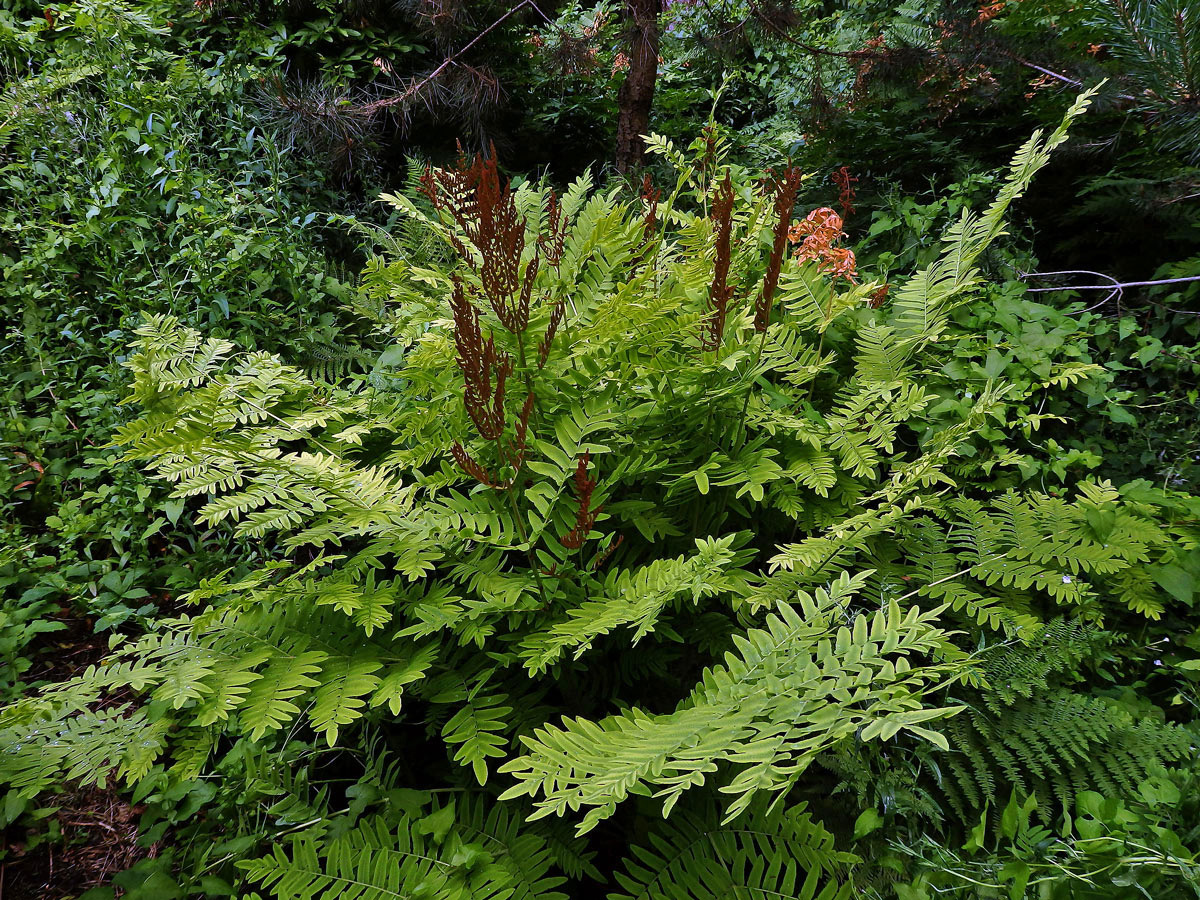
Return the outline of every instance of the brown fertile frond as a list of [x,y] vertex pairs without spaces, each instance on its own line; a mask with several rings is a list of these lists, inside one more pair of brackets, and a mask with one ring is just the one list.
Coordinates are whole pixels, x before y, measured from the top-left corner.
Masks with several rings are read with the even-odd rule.
[[649,173],[646,173],[643,178],[641,189],[641,197],[646,205],[643,224],[644,226],[645,242],[655,233],[657,222],[657,210],[659,201],[661,197],[661,191],[655,187]]
[[523,331],[528,321],[528,302],[523,306],[514,299],[520,285],[520,264],[525,244],[525,222],[518,211],[509,184],[500,180],[494,152],[477,164],[478,177],[476,185],[477,215],[475,221],[467,225],[467,231],[472,241],[481,252],[482,260],[480,275],[484,290],[497,316],[505,327],[514,332]]
[[560,544],[569,549],[579,549],[589,534],[602,507],[590,509],[593,492],[598,482],[587,474],[590,460],[590,453],[586,452],[577,460],[577,467],[572,479],[578,504],[575,526],[565,535],[559,538]]
[[469,382],[478,362],[482,358],[483,346],[482,334],[479,322],[479,312],[468,297],[460,279],[453,277],[452,282],[451,308],[455,329],[454,333],[459,365]]
[[555,268],[559,268],[565,247],[565,234],[567,223],[567,218],[555,191],[551,189],[547,207],[547,233],[538,236],[537,242],[539,250],[549,264]]
[[539,370],[544,367],[549,355],[552,343],[565,312],[565,299],[560,299],[552,308],[549,322],[545,333],[539,345],[538,366]]
[[650,176],[647,172],[643,177],[640,190],[640,196],[644,206],[643,219],[643,236],[637,251],[630,261],[632,267],[640,266],[644,261],[657,232],[657,211],[661,192],[654,186]]
[[436,211],[441,209],[440,195],[438,189],[438,182],[433,170],[432,166],[426,165],[419,177],[419,192],[429,200]]
[[[512,363],[507,354],[497,351],[491,336],[484,342],[479,321],[479,311],[467,296],[462,282],[455,277],[451,301],[459,366],[464,376],[464,405],[481,436],[490,440],[498,438],[503,431],[504,419],[503,405],[506,379],[512,373]],[[493,391],[492,375],[496,377]]]
[[520,290],[519,297],[506,309],[510,320],[505,323],[511,332],[523,332],[528,326],[533,286],[540,267],[540,258],[536,250],[534,255],[525,268]]
[[716,253],[713,278],[710,290],[710,310],[705,320],[701,340],[703,350],[717,350],[722,342],[732,288],[728,282],[731,258],[731,240],[734,193],[731,178],[727,171],[724,179],[718,186],[713,200],[712,217],[716,227],[715,242]]
[[661,191],[654,186],[650,174],[646,173],[643,177],[641,188],[641,198],[644,204],[643,229],[643,236],[637,258],[639,263],[657,234],[657,213],[659,201],[661,197]]
[[842,209],[842,217],[844,221],[856,211],[853,205],[856,193],[853,184],[859,182],[858,178],[851,175],[848,166],[842,166],[831,174],[831,179],[839,189],[839,204]]
[[535,404],[535,394],[529,390],[516,423],[514,445],[509,455],[510,462],[514,469],[519,470],[524,462],[527,443],[527,434],[529,421]]
[[802,173],[799,167],[789,165],[773,184],[776,219],[773,245],[762,287],[755,309],[755,330],[764,333],[769,325],[770,314],[783,260],[786,250],[790,228],[791,214],[802,179]]
[[494,488],[502,487],[485,467],[478,463],[460,443],[456,441],[451,445],[451,453],[458,465],[469,475],[486,486]]
[[706,171],[714,162],[716,158],[716,153],[718,134],[715,124],[709,123],[702,127],[701,133],[701,137],[704,143],[704,152],[701,163],[701,171]]
[[488,156],[477,155],[470,164],[461,156],[457,168],[436,170],[434,174],[442,202],[434,201],[436,207],[445,209],[479,252],[478,259],[459,244],[456,248],[468,264],[478,271],[483,289],[493,310],[503,326],[515,334],[527,328],[533,283],[540,265],[537,253],[525,267],[523,280],[521,268],[526,238],[526,221],[518,210],[510,184],[499,175],[494,147]]

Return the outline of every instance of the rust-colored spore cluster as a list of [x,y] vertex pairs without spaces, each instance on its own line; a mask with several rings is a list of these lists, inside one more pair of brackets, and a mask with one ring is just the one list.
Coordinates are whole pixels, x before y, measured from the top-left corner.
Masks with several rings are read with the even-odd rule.
[[[531,390],[527,395],[515,425],[515,439],[512,445],[501,454],[518,473],[524,462],[527,444],[528,426],[535,403],[535,395]],[[476,460],[472,456],[458,441],[453,441],[451,448],[451,454],[462,470],[485,486],[503,490],[510,488],[515,482],[517,475],[507,480],[502,481]]]
[[500,181],[494,154],[477,160],[478,175],[475,179],[475,215],[459,223],[481,255],[480,276],[483,289],[495,313],[505,328],[514,333],[523,331],[528,323],[531,289],[540,263],[537,252],[526,266],[523,282],[520,276],[521,261],[525,245],[526,222],[518,211],[509,184]]
[[701,341],[704,350],[715,350],[720,347],[725,329],[729,301],[732,297],[733,289],[729,282],[731,254],[732,213],[734,200],[734,192],[730,175],[726,173],[724,180],[718,185],[714,197],[711,216],[716,228],[715,239],[716,254],[713,277],[710,289],[710,310],[705,320]]
[[645,173],[641,187],[641,198],[646,206],[643,221],[644,245],[650,241],[656,232],[657,228],[657,211],[659,202],[661,198],[661,191],[655,187],[649,173]]
[[519,470],[524,462],[527,443],[528,426],[535,404],[535,396],[533,391],[528,391],[521,410],[518,416],[515,428],[515,439],[514,444],[510,451],[509,461],[513,468]]
[[578,505],[575,525],[567,534],[559,538],[560,543],[568,549],[578,549],[582,546],[591,530],[602,507],[591,508],[591,500],[597,481],[588,475],[590,453],[586,452],[578,458],[576,471],[572,477]]
[[856,284],[856,258],[851,249],[832,246],[844,236],[842,218],[832,208],[822,207],[810,212],[805,219],[791,226],[788,237],[791,242],[799,245],[792,255],[801,262],[816,260],[820,270]]
[[552,343],[565,312],[565,299],[559,299],[552,308],[549,322],[538,349],[538,370],[544,368],[550,353]]
[[646,173],[643,177],[640,192],[643,208],[642,239],[637,251],[632,260],[632,265],[637,266],[646,261],[658,232],[658,220],[657,215],[661,192],[653,183],[650,174]]
[[547,232],[538,236],[537,243],[539,250],[550,266],[556,269],[560,267],[565,247],[565,238],[567,222],[567,218],[555,191],[551,190],[547,207]]
[[839,206],[841,207],[843,220],[847,220],[855,211],[854,202],[857,190],[852,186],[860,180],[856,177],[851,175],[848,166],[842,166],[831,174],[831,180],[839,189]]
[[[455,169],[426,169],[420,177],[420,189],[437,211],[449,217],[474,248],[452,235],[453,246],[479,279],[477,287],[454,275],[451,302],[458,365],[464,377],[464,405],[481,438],[495,442],[499,465],[510,464],[518,473],[524,462],[527,431],[536,400],[531,385],[514,426],[514,438],[510,443],[502,440],[506,425],[505,402],[506,383],[515,370],[512,356],[496,347],[493,333],[484,338],[480,311],[471,298],[482,292],[502,326],[522,341],[528,328],[534,287],[542,260],[557,269],[563,258],[568,220],[556,193],[549,193],[545,226],[540,232],[532,257],[525,263],[527,221],[518,209],[510,183],[501,179],[493,154],[470,161],[463,155]],[[511,487],[517,476],[502,482],[456,441],[451,452],[461,469],[481,483],[501,490]],[[537,369],[545,367],[557,331],[566,312],[563,299],[552,305],[548,326],[538,346]]]
[[802,179],[802,171],[797,167],[789,165],[779,177],[771,183],[770,189],[774,194],[774,209],[776,216],[773,245],[759,298],[756,303],[754,325],[757,332],[765,332],[769,324],[770,314],[790,231],[791,214]]
[[465,407],[481,436],[490,440],[496,440],[503,431],[505,382],[512,371],[512,361],[504,351],[497,351],[491,334],[485,342],[482,336],[478,311],[468,298],[462,282],[455,278],[451,302],[454,321],[458,364],[464,376],[465,383],[464,398]]
[[487,468],[477,462],[470,454],[458,441],[453,441],[451,448],[451,453],[457,463],[462,470],[485,486],[495,488],[503,488],[502,484],[498,482]]
[[[470,165],[463,158],[455,169],[427,169],[420,178],[421,190],[437,210],[446,210],[479,253],[473,253],[455,237],[454,248],[479,275],[483,291],[496,315],[507,330],[516,334],[527,327],[533,284],[540,265],[539,251],[522,267],[526,236],[526,221],[518,210],[510,184],[500,177],[494,151],[487,156],[477,155]],[[555,222],[561,221],[559,215],[554,213]],[[556,259],[562,258],[560,248]]]

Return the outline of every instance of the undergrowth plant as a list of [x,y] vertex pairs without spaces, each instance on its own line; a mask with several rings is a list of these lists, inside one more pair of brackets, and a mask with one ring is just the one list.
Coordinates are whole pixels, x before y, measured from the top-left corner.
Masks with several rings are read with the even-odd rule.
[[[1029,412],[1031,393],[1062,391],[1099,373],[1093,364],[1057,359],[1030,383],[952,374],[944,366],[988,349],[953,316],[978,298],[981,253],[1004,231],[1004,215],[1088,104],[1084,95],[1056,130],[1022,146],[993,204],[954,222],[937,259],[891,289],[858,269],[833,209],[792,212],[802,175],[790,167],[762,178],[724,160],[724,139],[712,128],[688,148],[650,141],[677,176],[662,190],[646,179],[639,198],[580,179],[560,196],[546,185],[506,183],[489,157],[423,173],[413,194],[387,198],[407,219],[389,258],[370,265],[360,310],[388,346],[370,371],[325,379],[159,314],[145,321],[129,361],[140,416],[116,440],[165,481],[199,522],[261,544],[266,558],[205,579],[185,597],[190,611],[117,648],[102,665],[0,712],[0,773],[15,797],[32,796],[59,780],[122,780],[143,796],[226,774],[230,758],[262,758],[254,779],[276,785],[271,821],[244,825],[253,839],[219,857],[199,849],[195,872],[222,871],[230,894],[284,898],[393,897],[849,897],[891,890],[921,897],[937,871],[974,871],[924,849],[923,834],[955,848],[996,826],[1009,838],[1088,812],[1101,794],[1132,803],[1156,785],[1161,808],[1195,737],[1154,705],[1080,686],[1080,672],[1102,670],[1130,679],[1190,593],[1162,587],[1195,560],[1197,501],[1151,485],[1084,481],[1046,491],[1008,476],[1042,451],[1030,438],[1048,419]],[[1136,863],[1167,885],[1194,880],[1193,868],[1147,856]],[[1063,830],[1063,880],[1089,859]],[[1030,878],[997,863],[996,882],[1020,897]],[[1176,696],[1187,697],[1189,660],[1173,671]]]
[[[131,416],[118,405],[127,388],[125,349],[145,311],[170,311],[184,321],[258,345],[288,329],[299,362],[324,346],[322,317],[348,289],[324,270],[328,268],[310,227],[316,215],[298,203],[299,191],[269,134],[252,118],[233,71],[227,77],[200,69],[170,45],[165,25],[157,16],[116,2],[60,4],[52,14],[21,22],[9,9],[0,14],[0,68],[6,79],[0,98],[0,273],[5,375],[2,388],[0,524],[0,634],[12,633],[6,621],[44,615],[32,628],[61,628],[73,617],[89,616],[100,631],[123,627],[155,613],[226,541],[181,526],[182,503],[165,500],[135,467],[106,446],[118,422]],[[46,668],[24,635],[17,643],[25,659],[0,675],[0,692],[16,691]]]
[[[350,287],[330,273],[315,209],[337,199],[316,194],[312,171],[284,152],[252,108],[245,57],[230,54],[208,67],[171,13],[180,5],[85,0],[58,4],[6,3],[0,13],[0,338],[3,356],[0,400],[0,695],[6,703],[48,682],[63,681],[104,656],[112,633],[138,633],[162,611],[176,613],[175,596],[236,558],[245,566],[251,544],[191,523],[184,505],[108,444],[116,427],[136,414],[120,404],[132,376],[123,364],[128,342],[147,311],[172,312],[184,323],[234,337],[246,346],[282,347],[299,364],[325,368],[340,358],[327,339],[332,313]],[[0,808],[2,888],[16,898],[29,889],[41,897],[120,868],[127,857],[149,854],[159,822],[142,829],[146,842],[88,857],[77,839],[81,832],[122,840],[76,808],[111,812],[121,805],[114,792],[79,790],[64,782],[38,800],[10,795]],[[195,814],[204,785],[161,794],[172,819]],[[159,848],[158,863],[167,866],[171,849]],[[73,872],[71,857],[91,863]]]

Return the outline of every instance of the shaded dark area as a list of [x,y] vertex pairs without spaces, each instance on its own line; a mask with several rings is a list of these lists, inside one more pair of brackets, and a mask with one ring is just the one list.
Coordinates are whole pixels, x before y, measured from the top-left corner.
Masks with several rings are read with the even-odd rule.
[[131,868],[141,859],[153,859],[158,853],[158,846],[143,847],[139,844],[137,820],[143,810],[129,805],[115,790],[90,789],[65,793],[53,799],[57,809],[52,818],[55,834],[52,840],[39,833],[32,849],[27,843],[30,836],[13,826],[4,830],[5,860],[1,863],[3,895],[11,900],[62,900],[110,883],[112,877]]

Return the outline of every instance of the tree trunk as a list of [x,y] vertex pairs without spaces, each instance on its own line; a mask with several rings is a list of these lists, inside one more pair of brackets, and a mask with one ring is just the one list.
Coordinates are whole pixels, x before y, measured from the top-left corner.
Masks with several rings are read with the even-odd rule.
[[618,118],[616,152],[617,172],[624,174],[640,166],[645,148],[642,137],[649,129],[650,116],[658,71],[659,40],[659,16],[663,8],[663,0],[626,0],[626,12],[630,22],[631,35],[628,72],[618,94]]

